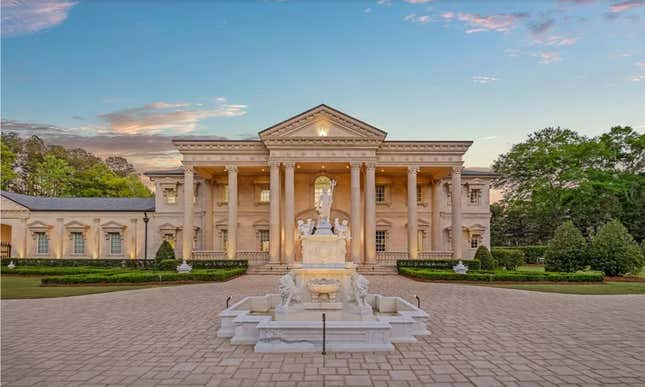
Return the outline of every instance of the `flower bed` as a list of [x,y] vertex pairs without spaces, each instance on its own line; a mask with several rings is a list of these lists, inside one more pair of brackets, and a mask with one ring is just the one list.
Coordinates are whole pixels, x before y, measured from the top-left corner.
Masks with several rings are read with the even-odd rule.
[[549,272],[531,272],[506,270],[492,271],[470,271],[466,274],[459,274],[452,271],[444,270],[433,270],[425,268],[417,268],[399,267],[399,274],[415,278],[430,280],[453,281],[475,281],[496,282],[500,281],[511,282],[603,282],[603,275],[599,273],[571,273]]

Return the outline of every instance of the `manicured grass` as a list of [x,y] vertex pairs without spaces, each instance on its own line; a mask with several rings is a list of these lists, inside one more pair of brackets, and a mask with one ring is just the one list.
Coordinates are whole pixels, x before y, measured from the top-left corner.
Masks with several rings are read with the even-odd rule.
[[22,299],[41,298],[64,297],[91,294],[148,288],[152,285],[122,286],[77,286],[55,287],[48,287],[40,286],[42,277],[36,276],[17,276],[4,275],[0,278],[1,288],[0,299]]
[[641,278],[645,278],[645,265],[643,268],[636,276]]
[[606,282],[598,284],[509,284],[498,284],[489,286],[495,287],[544,292],[570,294],[593,295],[607,295],[630,294],[645,294],[645,282]]
[[523,265],[525,266],[520,266],[516,269],[519,271],[541,272],[544,272],[544,266],[540,265]]

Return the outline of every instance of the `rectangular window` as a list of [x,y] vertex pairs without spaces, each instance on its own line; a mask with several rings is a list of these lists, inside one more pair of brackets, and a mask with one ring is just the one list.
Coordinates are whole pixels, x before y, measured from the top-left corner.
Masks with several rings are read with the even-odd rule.
[[262,203],[268,203],[270,200],[270,185],[268,184],[262,184],[260,187],[260,194],[259,201]]
[[222,247],[223,251],[228,251],[228,234],[227,230],[221,230],[220,235],[220,244]]
[[120,233],[116,232],[110,232],[108,234],[110,245],[110,255],[121,255],[122,253],[122,238]]
[[482,194],[481,189],[471,189],[470,192],[470,203],[472,204],[476,204],[476,205],[480,204]]
[[376,185],[375,188],[376,201],[377,203],[381,203],[385,202],[385,185]]
[[46,233],[44,232],[38,232],[36,233],[37,245],[37,254],[48,254],[48,238]]
[[85,252],[85,243],[84,236],[82,232],[73,232],[72,235],[72,253],[76,255],[83,255]]
[[382,252],[386,251],[387,237],[387,231],[376,231],[375,240],[376,238],[376,251],[378,252]]
[[260,251],[264,252],[269,251],[269,230],[259,230],[258,234],[260,249]]
[[470,247],[473,248],[478,248],[480,244],[480,237],[479,235],[475,235],[471,237],[470,242]]
[[165,193],[166,201],[167,204],[175,204],[177,199],[177,193],[176,189],[170,188],[169,189],[165,189]]
[[417,185],[416,188],[416,193],[417,201],[418,203],[422,203],[424,201],[424,197],[423,186],[421,185]]

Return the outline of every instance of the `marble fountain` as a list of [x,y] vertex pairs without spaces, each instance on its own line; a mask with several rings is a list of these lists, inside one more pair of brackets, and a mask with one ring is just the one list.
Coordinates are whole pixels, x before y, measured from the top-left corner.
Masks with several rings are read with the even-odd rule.
[[220,313],[220,327],[217,333],[218,337],[228,337],[233,345],[254,345],[255,352],[317,352],[323,349],[323,312],[326,318],[325,329],[325,351],[392,351],[394,343],[416,343],[418,336],[428,335],[427,324],[429,317],[427,313],[401,298],[368,293],[368,279],[356,271],[356,264],[345,262],[346,245],[350,238],[347,220],[339,223],[337,218],[332,228],[329,217],[335,183],[332,181],[331,190],[324,190],[316,206],[319,216],[315,226],[311,220],[297,222],[302,251],[302,262],[279,279],[279,293],[246,297]]

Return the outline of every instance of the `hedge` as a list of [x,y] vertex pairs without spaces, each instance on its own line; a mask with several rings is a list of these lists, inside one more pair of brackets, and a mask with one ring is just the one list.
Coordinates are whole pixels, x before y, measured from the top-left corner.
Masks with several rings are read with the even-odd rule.
[[133,272],[118,274],[90,274],[48,277],[42,278],[40,282],[44,285],[59,284],[81,284],[104,283],[137,283],[156,282],[179,281],[223,281],[242,274],[246,272],[246,268],[232,268],[228,269],[206,270],[195,270],[190,273],[181,273],[165,271],[149,271]]
[[508,270],[515,270],[524,263],[524,252],[518,249],[502,248],[495,247],[491,249],[491,253],[497,262],[498,267],[504,267]]
[[126,270],[115,268],[78,267],[35,266],[18,266],[12,269],[9,268],[3,265],[1,268],[1,274],[32,275],[73,275],[86,274],[101,273],[105,274],[110,273],[116,273],[125,271]]
[[[458,264],[459,260],[448,259],[438,260],[440,259],[435,260],[429,259],[431,260],[397,260],[397,269],[406,268],[406,267],[415,268],[447,269],[452,270],[454,266]],[[469,270],[478,270],[481,268],[480,261],[475,259],[471,260],[462,260],[464,265],[468,266]]]
[[525,246],[496,246],[492,248],[494,249],[503,248],[513,250],[519,250],[523,252],[526,263],[535,264],[540,263],[544,257],[546,251],[547,245],[527,245]]
[[460,281],[509,281],[532,282],[603,282],[603,275],[600,273],[566,273],[544,272],[497,271],[470,271],[466,274],[459,274],[452,271],[438,270],[433,270],[422,268],[415,268],[403,267],[399,269],[399,273],[403,275],[425,279],[433,280]]
[[[30,258],[26,259],[4,258],[1,261],[1,265],[5,268],[12,260],[17,267],[24,266],[76,267],[94,267],[115,268],[119,267],[138,268],[144,268],[144,260],[140,259],[52,259]],[[196,260],[189,262],[193,267],[203,269],[248,267],[248,260]],[[147,259],[148,267],[153,267],[156,262],[152,259]]]

